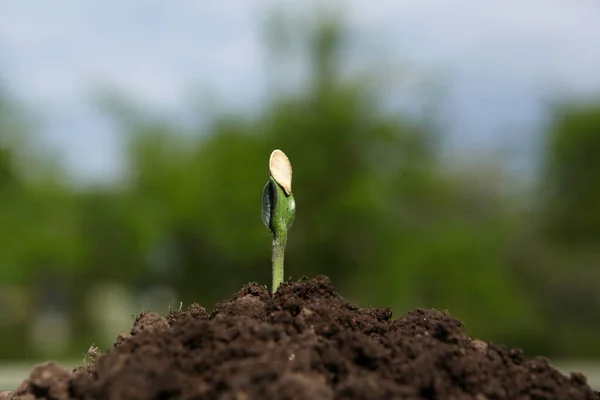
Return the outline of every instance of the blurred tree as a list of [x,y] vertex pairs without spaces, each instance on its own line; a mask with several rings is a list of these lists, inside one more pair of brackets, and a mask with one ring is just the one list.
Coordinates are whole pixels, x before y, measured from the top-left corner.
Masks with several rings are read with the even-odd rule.
[[0,92],[0,193],[4,192],[16,183],[17,179],[17,174],[14,159],[14,146],[15,136],[21,136],[15,134],[15,129],[14,122],[11,117],[11,112],[9,102]]
[[583,102],[563,101],[552,108],[551,118],[542,137],[543,152],[539,191],[533,206],[538,220],[534,221],[537,237],[533,240],[536,251],[528,257],[527,266],[523,265],[522,271],[527,271],[530,287],[539,300],[542,311],[550,321],[554,321],[553,328],[557,338],[553,344],[555,351],[571,355],[587,356],[600,353],[600,342],[591,339],[600,329],[600,301],[596,283],[600,278],[600,160],[597,155],[600,151],[600,102],[588,101]]
[[[347,34],[339,20],[321,14],[299,33],[286,32],[283,42],[272,41],[274,75],[279,80],[286,71],[280,65],[292,41],[309,67],[302,89],[289,94],[276,84],[270,101],[247,118],[239,111],[220,112],[186,129],[177,120],[145,109],[119,96],[109,96],[103,106],[115,119],[126,144],[126,169],[115,186],[78,189],[68,185],[65,174],[29,140],[31,134],[0,101],[0,284],[28,285],[31,306],[25,313],[44,308],[49,299],[69,312],[76,335],[71,354],[81,354],[95,338],[93,309],[87,302],[87,293],[99,283],[119,283],[141,295],[158,284],[173,287],[184,304],[199,302],[209,307],[249,281],[270,283],[270,233],[260,221],[262,189],[268,178],[267,160],[272,149],[281,148],[292,160],[297,214],[286,252],[286,276],[297,278],[326,273],[345,297],[362,305],[391,306],[397,314],[416,307],[442,307],[464,321],[473,336],[519,346],[548,355],[582,351],[600,327],[585,320],[588,310],[600,310],[591,279],[600,256],[594,253],[600,220],[596,176],[600,171],[591,149],[597,147],[598,112],[589,109],[560,111],[549,130],[543,180],[548,184],[531,205],[540,219],[527,218],[528,212],[495,166],[479,165],[466,171],[442,161],[445,131],[434,117],[387,111],[380,87],[371,75],[346,75]],[[19,328],[2,329],[1,355],[17,355],[15,344],[26,342],[24,322]],[[574,324],[557,338],[547,328],[563,322]],[[546,237],[580,249],[586,242],[588,250],[575,254],[565,246],[552,246]]]
[[[268,285],[270,234],[260,222],[260,194],[267,177],[266,161],[273,148],[282,148],[293,162],[297,216],[287,249],[286,276],[328,274],[345,297],[368,305],[391,306],[400,313],[412,307],[445,307],[467,322],[472,333],[493,339],[533,331],[538,323],[531,300],[518,286],[502,260],[517,222],[511,218],[511,199],[495,188],[488,176],[466,176],[461,172],[450,174],[440,160],[441,131],[436,126],[422,123],[421,116],[384,112],[383,102],[369,77],[345,77],[342,71],[345,33],[338,21],[325,18],[306,28],[305,41],[310,72],[303,92],[274,97],[265,109],[251,120],[221,114],[205,130],[199,127],[188,132],[157,116],[133,111],[126,101],[118,100],[113,113],[120,120],[129,148],[128,188],[119,201],[131,206],[119,228],[120,232],[134,232],[136,254],[130,252],[127,275],[138,275],[141,287],[159,279],[177,288],[184,302],[199,301],[210,306],[251,279]],[[141,254],[149,254],[141,263],[135,259]]]
[[63,282],[68,283],[69,271],[81,266],[81,250],[78,240],[78,227],[75,197],[62,178],[60,169],[50,155],[35,143],[37,138],[31,129],[34,124],[33,117],[21,109],[15,100],[0,94],[0,303],[5,324],[1,329],[4,340],[0,340],[0,357],[23,356],[33,355],[34,351],[27,341],[31,322],[37,311],[56,305],[65,315],[69,313],[69,291],[54,291],[49,298],[46,294],[49,289],[58,289],[54,276]]
[[568,104],[557,107],[545,137],[545,152],[543,176],[542,213],[543,227],[547,235],[561,244],[579,246],[598,246],[600,242],[600,159],[597,155],[600,151],[600,103],[586,103],[584,104]]

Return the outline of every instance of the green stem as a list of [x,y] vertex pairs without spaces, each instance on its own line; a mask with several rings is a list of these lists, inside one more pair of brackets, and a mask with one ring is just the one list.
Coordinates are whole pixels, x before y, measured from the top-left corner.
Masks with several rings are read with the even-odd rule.
[[277,290],[284,279],[284,256],[287,238],[287,231],[280,231],[275,234],[272,243],[272,283],[273,281],[272,293],[274,294]]

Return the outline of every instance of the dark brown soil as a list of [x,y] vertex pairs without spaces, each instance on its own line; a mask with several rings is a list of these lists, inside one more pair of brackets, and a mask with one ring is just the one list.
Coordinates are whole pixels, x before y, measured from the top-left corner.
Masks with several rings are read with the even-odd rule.
[[90,364],[68,372],[51,363],[39,366],[17,391],[0,395],[12,399],[206,399],[232,400],[269,399],[325,400],[336,399],[600,399],[600,395],[592,391],[581,374],[562,375],[543,358],[527,360],[520,350],[471,339],[464,330],[461,323],[442,311],[418,309],[394,320],[389,309],[357,308],[336,294],[328,278],[322,276],[300,283],[285,282],[273,299],[265,288],[253,283],[246,285],[231,299],[219,305],[210,313],[197,304],[185,310],[173,312],[166,319],[150,311],[139,315],[130,334],[119,336],[114,347]]

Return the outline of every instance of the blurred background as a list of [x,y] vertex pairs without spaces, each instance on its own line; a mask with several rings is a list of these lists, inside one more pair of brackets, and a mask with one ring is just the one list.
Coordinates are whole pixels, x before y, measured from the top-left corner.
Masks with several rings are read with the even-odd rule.
[[600,142],[600,8],[594,0],[519,0],[491,3],[474,0],[346,2],[245,1],[197,2],[67,0],[59,5],[40,1],[0,1],[0,358],[8,370],[49,358],[78,364],[92,343],[106,350],[119,333],[130,330],[134,315],[145,309],[164,313],[196,301],[209,309],[251,280],[270,286],[270,234],[260,220],[262,189],[268,178],[268,156],[275,147],[284,150],[293,163],[297,214],[286,251],[286,278],[327,274],[343,297],[362,306],[391,307],[397,316],[417,307],[436,307],[463,321],[472,337],[523,348],[529,356],[544,355],[564,363],[577,362],[589,374],[600,355]]

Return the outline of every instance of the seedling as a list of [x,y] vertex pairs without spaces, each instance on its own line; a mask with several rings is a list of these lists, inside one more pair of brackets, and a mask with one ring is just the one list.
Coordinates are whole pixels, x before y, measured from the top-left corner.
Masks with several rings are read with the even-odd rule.
[[284,255],[287,239],[288,231],[293,224],[295,217],[295,201],[292,192],[292,169],[290,161],[284,153],[280,150],[275,150],[271,153],[269,164],[270,179],[266,184],[263,191],[262,210],[262,221],[271,231],[273,236],[272,245],[272,293],[275,293],[283,281],[284,273]]

